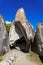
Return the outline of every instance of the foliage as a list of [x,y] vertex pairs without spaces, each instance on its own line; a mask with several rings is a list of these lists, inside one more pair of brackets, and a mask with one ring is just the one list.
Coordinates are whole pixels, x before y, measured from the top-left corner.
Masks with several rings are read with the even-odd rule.
[[9,34],[10,27],[10,24],[6,24],[6,28]]
[[0,56],[0,63],[3,59],[2,56]]

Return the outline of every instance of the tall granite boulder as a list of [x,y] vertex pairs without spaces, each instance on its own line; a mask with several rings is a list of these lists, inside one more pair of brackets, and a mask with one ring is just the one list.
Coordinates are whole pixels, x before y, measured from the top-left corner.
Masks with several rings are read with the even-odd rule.
[[2,55],[9,51],[9,45],[8,34],[6,30],[4,19],[2,15],[0,15],[0,55]]
[[34,38],[34,31],[32,25],[29,23],[28,22],[26,18],[26,16],[23,8],[20,8],[17,12],[15,18],[15,19],[11,24],[9,35],[9,40],[10,46],[17,46],[18,48],[18,46],[22,49],[20,50],[25,50],[27,53],[29,50],[31,42],[33,42]]
[[15,20],[16,22],[16,26],[17,24],[22,33],[27,43],[27,50],[29,50],[30,44],[34,39],[34,31],[31,24],[29,23],[28,22],[26,18],[26,16],[23,8],[22,8],[18,10],[16,14]]
[[32,50],[37,53],[41,56],[43,56],[43,23],[39,23],[37,26],[36,32],[35,35],[34,41],[33,45]]

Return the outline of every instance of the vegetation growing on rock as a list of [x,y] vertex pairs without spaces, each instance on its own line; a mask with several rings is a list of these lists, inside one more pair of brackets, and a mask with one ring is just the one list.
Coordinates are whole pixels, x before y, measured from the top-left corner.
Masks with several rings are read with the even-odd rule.
[[6,24],[6,28],[9,34],[10,27],[10,24]]

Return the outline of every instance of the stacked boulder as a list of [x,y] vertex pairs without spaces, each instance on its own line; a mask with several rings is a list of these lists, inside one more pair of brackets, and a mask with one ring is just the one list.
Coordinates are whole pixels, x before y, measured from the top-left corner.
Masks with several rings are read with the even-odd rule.
[[[16,16],[14,21],[11,25],[10,32],[9,33],[9,37],[10,45],[11,47],[13,43],[14,46],[20,46],[18,47],[22,46],[21,49],[24,50],[24,48],[26,52],[29,52],[29,50],[31,42],[33,42],[34,38],[34,31],[32,25],[29,23],[28,22],[26,18],[25,13],[23,8],[22,8],[17,11]],[[12,32],[11,33],[11,31],[12,31]],[[18,45],[18,43],[19,43],[19,44]]]
[[0,55],[2,55],[9,51],[9,43],[8,34],[6,30],[5,23],[4,19],[2,15],[0,15]]

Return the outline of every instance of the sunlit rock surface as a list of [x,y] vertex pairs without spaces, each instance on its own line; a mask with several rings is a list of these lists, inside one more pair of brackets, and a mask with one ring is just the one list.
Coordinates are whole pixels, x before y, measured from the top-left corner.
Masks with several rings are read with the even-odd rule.
[[[39,56],[35,53],[34,52],[30,52],[30,53],[24,53],[20,51],[15,49],[12,50],[5,55],[4,55],[4,60],[0,63],[1,65],[43,65],[43,64],[40,59]],[[8,62],[6,62],[7,60]],[[8,59],[6,60],[6,59]],[[9,61],[10,60],[10,61]]]
[[2,55],[9,51],[9,39],[8,41],[9,37],[8,39],[8,34],[6,30],[5,23],[4,19],[2,15],[0,15],[0,55]]
[[[33,42],[34,39],[34,31],[32,25],[30,23],[28,23],[27,19],[26,19],[26,16],[23,8],[21,8],[17,12],[15,17],[15,20],[13,21],[13,23],[11,23],[10,32],[9,32],[9,42],[10,42],[10,45],[15,45],[15,46],[17,45],[18,46],[18,43],[19,43],[19,46],[22,46],[23,45],[27,52],[29,51],[30,45],[31,42]],[[22,41],[20,42],[20,40]],[[21,47],[22,49],[23,47]],[[26,43],[24,44],[24,43]],[[24,39],[23,38],[24,38]],[[23,40],[22,39],[23,39]],[[17,42],[16,42],[17,41]],[[25,47],[26,47],[26,48]]]
[[15,17],[15,21],[26,21],[26,16],[23,8],[19,8],[21,9],[18,9]]
[[35,40],[34,39],[34,31],[32,25],[27,21],[25,13],[23,8],[22,8],[18,10],[16,14],[15,20],[16,22],[16,26],[17,24],[22,33],[27,43],[27,51],[30,46],[31,41]]
[[16,41],[23,37],[22,33],[21,32],[15,23],[16,22],[12,23],[11,24],[9,35],[9,43],[10,45],[15,44],[15,40]]
[[[39,57],[39,54],[40,56],[43,56],[43,24],[40,23],[40,24],[37,25],[37,29],[35,33],[32,25],[28,22],[28,20],[26,19],[26,16],[23,8],[19,9],[16,14],[15,20],[11,23],[10,32],[9,32],[9,42],[7,43],[8,40],[8,35],[6,33],[7,31],[6,32],[5,23],[4,22],[0,22],[1,25],[0,25],[0,32],[1,32],[1,35],[0,35],[0,42],[1,42],[1,45],[0,45],[0,51],[1,53],[0,54],[2,54],[6,52],[6,50],[9,50],[9,45],[11,46],[14,46],[16,48],[9,51],[8,53],[3,56],[4,60],[0,63],[0,65],[43,65],[43,63],[41,61]],[[24,53],[21,51],[20,50],[26,51],[27,52],[29,51],[29,53]],[[32,52],[31,49],[34,50],[36,53]],[[3,19],[0,19],[0,21],[4,21]],[[4,43],[2,43],[2,40],[4,39]],[[5,41],[6,41],[7,46],[5,45]],[[6,39],[6,36],[7,36],[7,39]],[[8,45],[8,43],[10,44]],[[38,53],[37,55],[36,53]],[[2,23],[4,23],[2,24]],[[4,31],[2,32],[2,31]],[[33,46],[33,45],[35,45]],[[32,48],[32,47],[34,47]],[[43,59],[43,57],[42,58]],[[2,17],[3,18],[3,17]],[[35,36],[35,37],[34,36]],[[7,49],[6,49],[7,48]],[[30,48],[31,48],[31,49]]]

